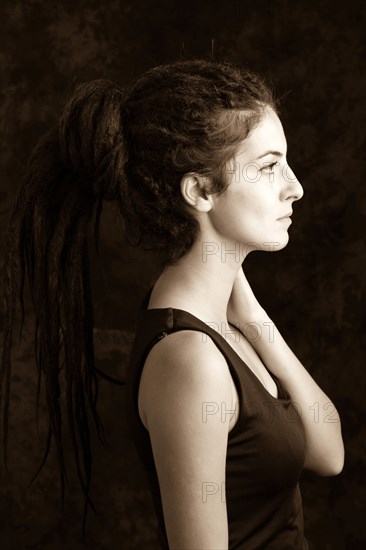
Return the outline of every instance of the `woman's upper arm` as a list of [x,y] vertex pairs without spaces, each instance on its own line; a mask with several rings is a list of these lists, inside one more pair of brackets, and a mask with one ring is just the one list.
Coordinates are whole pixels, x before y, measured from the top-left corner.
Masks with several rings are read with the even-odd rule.
[[203,341],[201,333],[194,331],[180,331],[165,338],[153,347],[145,363],[139,388],[144,397],[143,406],[152,446],[160,487],[165,523],[170,550],[228,549],[228,532],[225,490],[225,471],[228,433],[230,417],[224,412],[232,410],[232,398],[229,371],[225,359],[210,339]]

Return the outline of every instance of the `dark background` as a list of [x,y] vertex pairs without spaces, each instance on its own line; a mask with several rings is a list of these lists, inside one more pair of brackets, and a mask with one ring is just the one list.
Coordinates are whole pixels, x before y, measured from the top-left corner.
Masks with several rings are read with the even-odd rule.
[[[1,56],[1,151],[0,226],[2,238],[24,165],[37,139],[55,122],[67,97],[78,83],[97,78],[111,78],[123,84],[154,65],[192,56],[210,56],[244,63],[271,81],[282,99],[282,119],[289,147],[288,159],[305,190],[304,198],[296,205],[289,246],[275,254],[255,253],[247,261],[247,273],[258,297],[278,325],[294,351],[340,412],[347,459],[341,475],[327,479],[305,472],[301,481],[306,535],[313,550],[359,549],[366,543],[364,513],[364,465],[365,373],[362,252],[365,248],[364,226],[366,210],[364,198],[365,58],[365,10],[363,2],[256,0],[193,2],[138,0],[134,2],[111,0],[83,2],[31,0],[2,3]],[[25,330],[21,344],[15,339],[11,414],[10,473],[0,470],[0,548],[7,549],[82,549],[80,532],[82,504],[67,437],[65,441],[70,472],[64,513],[60,512],[57,464],[53,448],[48,463],[32,486],[27,486],[42,456],[45,430],[45,408],[42,402],[39,432],[37,436],[34,408],[36,385],[32,310],[28,295]],[[113,449],[105,451],[94,435],[94,453],[92,498],[100,513],[89,516],[86,547],[98,549],[156,549],[154,512],[144,476],[128,437],[123,414],[124,388],[100,381],[100,411]],[[152,255],[126,245],[113,206],[105,204],[101,224],[101,259],[97,258],[90,233],[90,251],[95,310],[95,345],[99,367],[122,379],[131,343],[138,305],[158,269]]]

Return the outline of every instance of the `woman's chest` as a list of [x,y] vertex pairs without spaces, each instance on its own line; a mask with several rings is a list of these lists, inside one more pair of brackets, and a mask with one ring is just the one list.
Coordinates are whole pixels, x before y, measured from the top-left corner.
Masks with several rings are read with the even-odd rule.
[[234,326],[230,325],[230,331],[227,331],[223,336],[227,342],[237,355],[241,358],[263,386],[274,398],[278,398],[278,389],[274,380],[256,352],[246,337]]

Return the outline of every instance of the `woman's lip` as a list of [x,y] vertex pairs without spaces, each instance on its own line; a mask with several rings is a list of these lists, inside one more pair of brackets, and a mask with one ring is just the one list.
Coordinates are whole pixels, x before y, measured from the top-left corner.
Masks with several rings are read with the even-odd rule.
[[290,221],[288,222],[292,223],[292,221],[290,217],[291,216],[284,216],[286,217],[279,218],[278,221]]
[[291,218],[289,217],[291,216],[293,212],[291,212],[286,215],[280,218],[279,219],[279,220]]

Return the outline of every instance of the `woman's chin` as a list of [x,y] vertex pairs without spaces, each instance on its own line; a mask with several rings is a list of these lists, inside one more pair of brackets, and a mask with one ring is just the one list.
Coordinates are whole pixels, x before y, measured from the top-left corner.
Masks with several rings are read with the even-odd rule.
[[289,234],[286,230],[284,237],[281,239],[279,248],[277,249],[280,250],[286,247],[289,242],[290,236],[289,238]]
[[264,244],[263,250],[266,250],[271,252],[275,252],[284,249],[287,245],[289,241],[289,235],[287,231],[286,231],[276,239],[275,240],[274,238],[272,242],[269,241],[265,243]]

